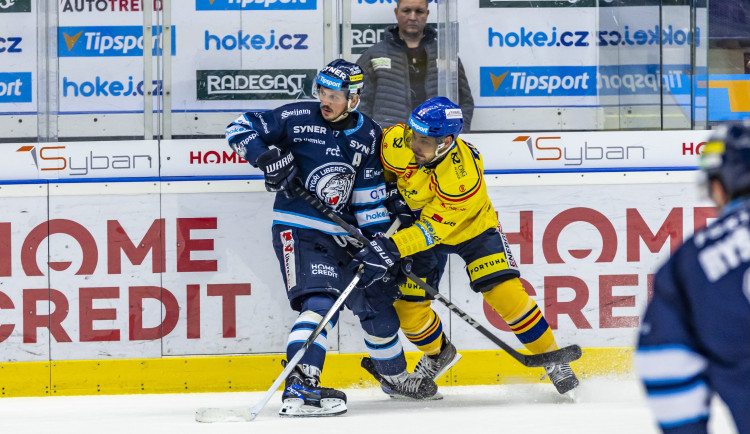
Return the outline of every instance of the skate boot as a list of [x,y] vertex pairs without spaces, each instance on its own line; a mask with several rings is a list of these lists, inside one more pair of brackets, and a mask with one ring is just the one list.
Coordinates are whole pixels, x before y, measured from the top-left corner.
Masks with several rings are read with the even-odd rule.
[[409,373],[405,369],[402,373],[395,375],[383,375],[378,372],[369,356],[362,359],[361,366],[371,374],[380,384],[383,391],[393,398],[406,398],[420,400],[429,400],[442,399],[442,396],[437,393],[437,386],[431,378],[421,376],[415,373]]
[[414,373],[435,380],[435,381],[443,375],[462,358],[461,354],[457,353],[454,345],[453,345],[444,334],[440,352],[435,355],[429,355],[423,354],[415,368]]
[[564,363],[547,366],[545,367],[546,375],[550,380],[560,394],[565,394],[573,390],[579,385],[579,381],[568,363]]
[[333,389],[319,386],[319,380],[320,370],[316,367],[309,365],[297,365],[286,380],[285,388],[282,394],[282,406],[278,414],[283,417],[311,417],[334,416],[347,412],[345,392]]

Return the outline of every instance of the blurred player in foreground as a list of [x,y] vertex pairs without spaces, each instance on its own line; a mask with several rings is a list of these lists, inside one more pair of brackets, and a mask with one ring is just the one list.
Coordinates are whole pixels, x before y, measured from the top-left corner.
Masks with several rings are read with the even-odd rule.
[[645,386],[649,404],[664,434],[706,434],[711,399],[716,393],[728,406],[740,434],[750,434],[750,121],[721,126],[705,146],[701,156],[701,169],[705,179],[705,189],[718,208],[719,218],[681,245],[655,275],[653,296],[644,315],[636,356],[637,371]]

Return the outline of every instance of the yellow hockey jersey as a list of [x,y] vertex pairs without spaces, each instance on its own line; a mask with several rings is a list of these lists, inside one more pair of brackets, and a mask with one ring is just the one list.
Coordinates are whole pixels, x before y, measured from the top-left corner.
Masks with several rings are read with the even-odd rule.
[[412,210],[421,210],[421,217],[413,226],[399,231],[391,237],[404,257],[428,249],[439,243],[455,245],[468,240],[489,229],[498,227],[497,215],[489,199],[483,176],[483,162],[479,153],[472,145],[457,138],[442,161],[432,168],[417,165],[407,137],[404,124],[397,124],[385,130],[381,144],[381,157],[386,173],[386,180],[391,181],[396,178],[399,191]]

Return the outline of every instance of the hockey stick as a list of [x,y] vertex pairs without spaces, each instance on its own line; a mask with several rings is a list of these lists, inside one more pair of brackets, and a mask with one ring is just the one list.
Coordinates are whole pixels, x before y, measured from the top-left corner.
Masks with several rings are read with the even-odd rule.
[[[422,288],[427,293],[444,305],[452,312],[461,318],[506,352],[520,363],[528,367],[544,367],[554,364],[567,363],[579,359],[582,355],[582,351],[579,345],[571,345],[549,352],[529,355],[521,353],[500,339],[431,286],[412,272],[408,272],[407,277]],[[294,193],[316,208],[319,212],[339,225],[353,237],[365,244],[370,244],[367,239],[328,207],[300,185],[294,184]]]
[[360,269],[350,283],[344,290],[302,346],[286,365],[284,369],[264,395],[255,405],[249,408],[245,407],[225,408],[199,408],[196,412],[195,421],[208,423],[215,422],[250,421],[254,420],[288,376],[330,320],[339,309],[349,295],[354,289],[361,278],[362,270]]
[[[356,286],[361,278],[362,272],[360,268],[351,282],[344,290],[303,345],[286,365],[284,369],[264,395],[261,400],[252,407],[216,408],[199,408],[196,412],[195,419],[199,422],[209,423],[216,422],[247,421],[251,421],[255,419],[259,413],[265,406],[282,383],[288,376],[311,345],[322,331],[325,326],[339,309],[346,299]],[[392,235],[398,228],[398,221],[395,221],[385,234],[388,236]]]

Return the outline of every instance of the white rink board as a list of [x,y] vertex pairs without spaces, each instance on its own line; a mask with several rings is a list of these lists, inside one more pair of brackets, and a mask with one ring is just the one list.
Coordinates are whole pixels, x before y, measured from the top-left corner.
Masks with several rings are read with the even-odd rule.
[[[4,185],[0,192],[3,208],[12,210],[0,224],[0,257],[10,257],[10,268],[1,268],[0,327],[2,361],[23,361],[159,357],[163,355],[283,353],[288,330],[295,317],[288,304],[270,238],[272,196],[242,181],[212,181],[208,182],[167,182],[50,184],[49,217],[44,192],[37,193],[38,185]],[[490,187],[490,193],[524,277],[562,344],[577,343],[585,347],[617,347],[633,345],[638,318],[646,302],[649,275],[669,254],[670,244],[713,216],[706,201],[699,199],[693,183],[667,183]],[[480,296],[469,291],[461,260],[453,260],[440,289],[466,311],[510,343],[519,346],[509,332],[496,330],[497,318],[484,313]],[[349,312],[345,312],[337,331],[329,336],[329,348],[342,352],[365,352],[360,329]],[[446,330],[467,349],[490,349],[494,346],[438,305]],[[52,332],[47,328],[45,295],[48,276],[52,290]],[[606,235],[606,243],[591,223],[575,221],[591,217]],[[46,236],[48,218],[53,235]],[[163,249],[158,233],[163,226]]]

